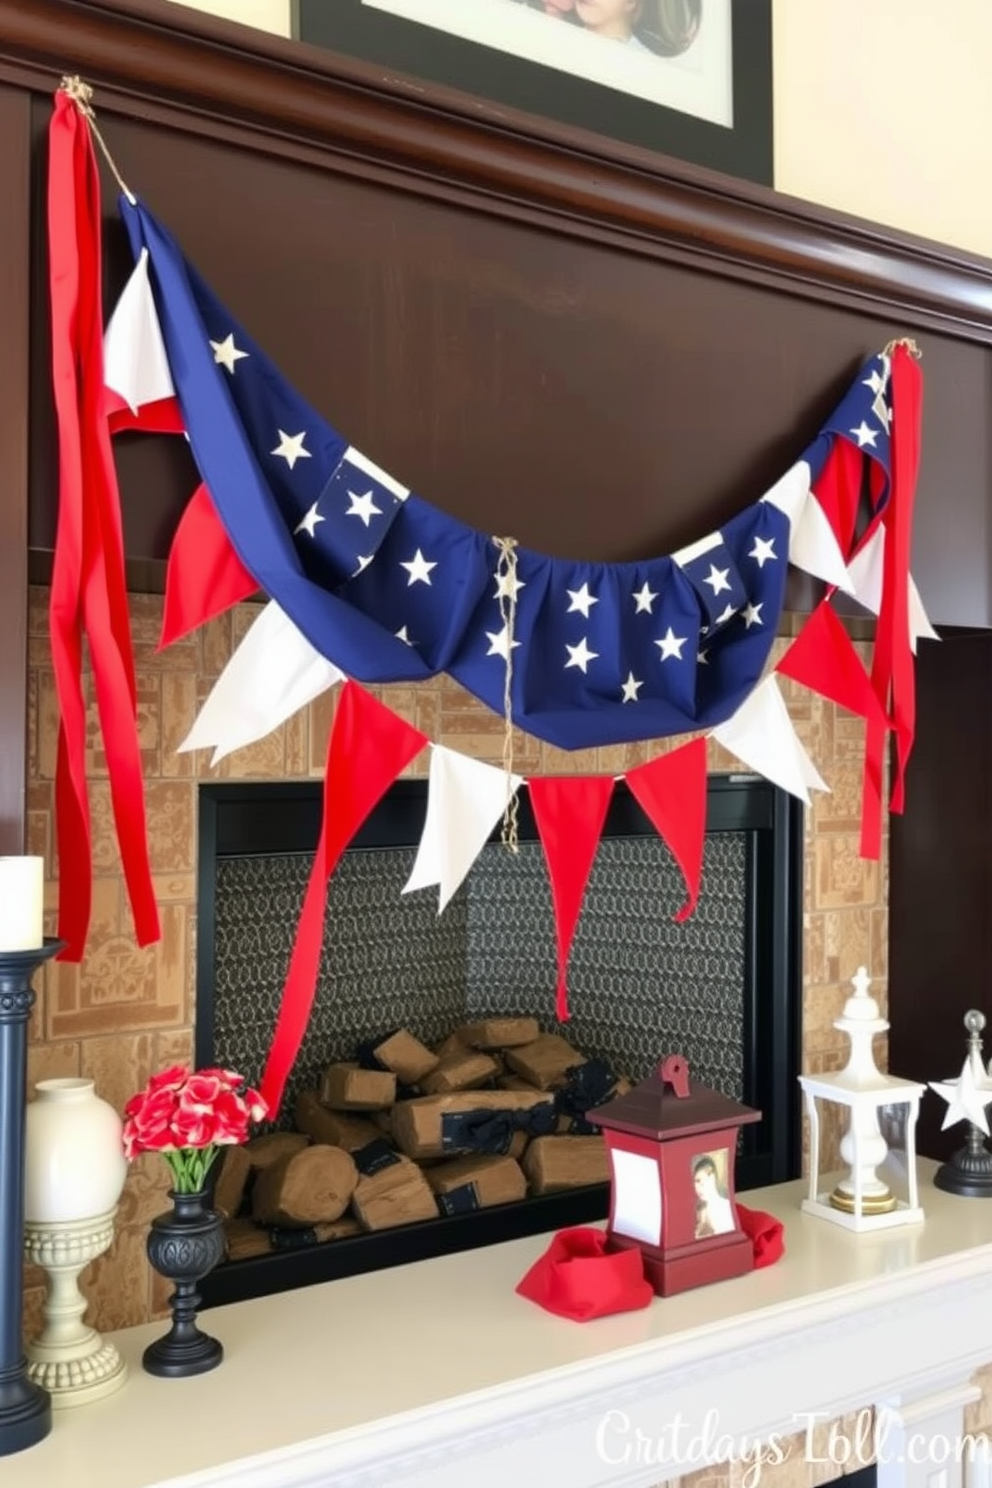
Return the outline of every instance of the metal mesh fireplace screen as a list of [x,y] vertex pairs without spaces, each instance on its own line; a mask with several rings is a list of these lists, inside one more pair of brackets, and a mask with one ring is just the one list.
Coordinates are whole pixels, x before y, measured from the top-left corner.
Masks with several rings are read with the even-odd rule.
[[[671,916],[683,898],[682,878],[661,840],[649,836],[603,840],[592,871],[569,965],[571,1017],[566,1026],[553,1018],[556,969],[551,897],[540,843],[524,841],[515,855],[498,843],[487,844],[467,880],[439,917],[436,890],[402,894],[414,860],[413,847],[346,852],[330,883],[320,979],[307,1034],[287,1089],[282,1121],[289,1125],[295,1092],[317,1086],[327,1063],[352,1057],[358,1044],[404,1026],[431,1045],[465,1022],[497,1015],[528,1015],[634,1080],[644,1077],[663,1051],[683,1051],[697,1080],[743,1100],[748,910],[747,834],[727,831],[707,838],[700,905],[689,921],[676,925]],[[311,859],[294,855],[233,857],[218,862],[215,891],[214,1043],[218,1060],[257,1079],[264,1064]]]

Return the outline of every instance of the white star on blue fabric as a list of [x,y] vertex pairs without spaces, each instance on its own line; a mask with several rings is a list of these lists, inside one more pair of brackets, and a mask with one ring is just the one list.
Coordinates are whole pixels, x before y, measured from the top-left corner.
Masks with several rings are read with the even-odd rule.
[[636,679],[631,670],[622,685],[622,703],[632,702],[639,702],[638,695],[640,688],[644,685],[642,680]]
[[[510,645],[509,638],[509,627],[505,625],[499,633],[486,632],[487,638],[490,644],[487,656],[497,655],[505,660],[509,658]],[[518,648],[522,643],[513,639],[512,648]]]
[[724,610],[716,619],[714,623],[719,626],[729,621],[737,611],[736,607],[728,603]]
[[745,623],[746,628],[749,629],[754,625],[761,625],[764,623],[760,613],[763,606],[763,601],[756,605],[749,603],[743,612],[742,617]]
[[375,554],[365,556],[358,556],[357,561],[357,566],[352,576],[356,576],[363,572],[372,562]]
[[295,435],[290,435],[281,429],[278,430],[280,442],[276,449],[270,451],[270,455],[280,457],[285,459],[290,469],[293,469],[297,460],[303,458],[312,458],[311,453],[304,448],[305,431]]
[[635,602],[635,613],[651,613],[654,600],[658,597],[658,593],[650,590],[646,581],[640,591],[635,591],[632,596]]
[[873,369],[869,377],[862,380],[862,385],[868,386],[874,394],[878,394],[883,391],[886,385],[886,378],[880,374],[877,369]]
[[294,530],[294,535],[306,530],[309,536],[314,537],[316,525],[326,520],[318,511],[318,503],[314,503],[310,508]]
[[236,361],[249,357],[249,353],[241,350],[236,347],[233,334],[229,333],[222,341],[210,341],[215,364],[222,366],[233,376],[235,369]]
[[710,586],[715,597],[724,590],[731,591],[731,586],[728,579],[729,569],[720,570],[711,564],[709,575],[702,582]]
[[587,647],[586,639],[584,637],[577,646],[565,645],[569,655],[569,659],[565,664],[565,669],[576,667],[580,668],[583,673],[587,672],[588,663],[592,660],[597,658],[599,654],[592,651]]
[[367,528],[370,524],[372,516],[382,514],[382,510],[374,504],[374,494],[371,489],[362,496],[350,491],[347,492],[351,505],[344,515],[351,515],[359,517]]
[[875,448],[875,443],[878,436],[878,431],[872,429],[862,420],[859,426],[850,430],[851,435],[856,439],[860,448],[868,447]]
[[777,561],[777,555],[774,548],[774,539],[766,540],[756,536],[753,548],[748,552],[747,556],[754,559],[762,569],[766,561]]
[[654,644],[660,648],[661,654],[660,658],[662,662],[672,657],[682,660],[682,649],[688,637],[676,637],[672,629],[669,625],[665,637],[655,640]]
[[413,644],[409,636],[407,626],[403,625],[395,634],[395,637],[409,646]]
[[567,613],[580,612],[588,619],[591,606],[598,603],[598,598],[590,593],[587,583],[583,583],[582,587],[577,591],[567,590],[570,602]]
[[406,569],[408,573],[408,587],[419,581],[431,586],[430,572],[436,567],[438,563],[425,560],[422,551],[418,548],[413,559],[401,562],[400,566]]

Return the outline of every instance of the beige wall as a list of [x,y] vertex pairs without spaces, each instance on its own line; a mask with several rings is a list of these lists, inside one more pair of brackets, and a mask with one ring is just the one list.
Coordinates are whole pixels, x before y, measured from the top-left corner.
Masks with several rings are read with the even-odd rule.
[[992,256],[992,66],[992,5],[984,0],[773,0],[775,72],[775,185],[780,191]]
[[[992,31],[992,4],[984,0],[774,0],[775,185],[782,192],[992,257]],[[184,0],[193,7],[288,36],[290,0]]]

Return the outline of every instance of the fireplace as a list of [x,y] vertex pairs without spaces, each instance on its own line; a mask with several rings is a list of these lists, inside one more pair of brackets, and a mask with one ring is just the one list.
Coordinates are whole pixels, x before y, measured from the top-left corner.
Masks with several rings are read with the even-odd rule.
[[[427,781],[405,779],[394,784],[342,858],[329,887],[322,971],[310,1024],[286,1092],[278,1125],[290,1125],[295,1092],[315,1087],[326,1063],[352,1057],[359,1044],[404,1026],[428,1044],[441,1040],[459,1023],[497,1016],[530,1016],[632,1080],[643,1078],[660,1054],[677,1049],[688,1057],[695,1078],[762,1110],[763,1118],[742,1133],[736,1172],[740,1190],[779,1182],[798,1175],[802,808],[794,799],[754,775],[715,775],[710,777],[702,894],[694,916],[679,926],[671,919],[684,897],[680,875],[667,849],[624,785],[616,786],[569,963],[571,1019],[564,1027],[554,1020],[555,955],[550,895],[541,848],[524,792],[520,803],[519,852],[509,853],[495,832],[457,895],[439,917],[435,890],[403,895],[426,811]],[[200,787],[196,1045],[197,1064],[224,1063],[258,1080],[267,1051],[320,821],[322,785],[315,783],[207,785]],[[315,1245],[307,1244],[221,1265],[203,1285],[205,1303],[216,1305],[605,1217],[607,1186],[599,1184]]]

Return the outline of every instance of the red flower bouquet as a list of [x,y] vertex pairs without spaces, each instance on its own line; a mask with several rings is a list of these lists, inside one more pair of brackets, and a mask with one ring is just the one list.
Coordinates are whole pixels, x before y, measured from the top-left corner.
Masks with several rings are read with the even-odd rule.
[[241,1074],[215,1067],[193,1072],[182,1066],[175,1066],[151,1078],[144,1090],[133,1096],[124,1109],[123,1146],[129,1160],[145,1152],[161,1153],[173,1173],[173,1190],[179,1194],[202,1190],[209,1168],[223,1145],[240,1145],[248,1139],[250,1125],[265,1118],[268,1107],[258,1092],[247,1086]]

